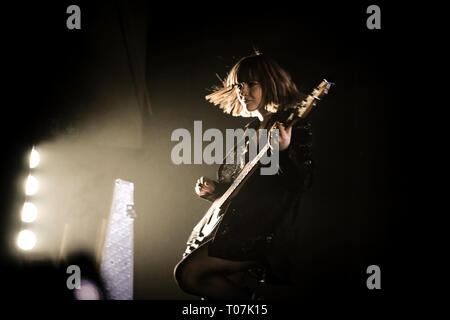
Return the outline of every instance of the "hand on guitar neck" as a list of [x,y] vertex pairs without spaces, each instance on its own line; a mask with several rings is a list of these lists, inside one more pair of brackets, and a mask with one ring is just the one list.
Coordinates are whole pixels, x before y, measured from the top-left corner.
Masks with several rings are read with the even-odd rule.
[[279,151],[283,151],[287,149],[289,147],[291,139],[292,129],[294,124],[299,119],[296,119],[286,126],[284,123],[281,123],[277,121],[276,120],[274,128],[279,130],[279,135],[278,139],[279,145]]

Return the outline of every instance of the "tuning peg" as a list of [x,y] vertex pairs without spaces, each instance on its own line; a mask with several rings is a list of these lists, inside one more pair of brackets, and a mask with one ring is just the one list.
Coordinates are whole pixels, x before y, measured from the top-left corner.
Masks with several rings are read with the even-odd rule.
[[327,84],[327,89],[329,89],[332,85],[336,85],[335,84],[334,82],[330,82],[325,79],[322,80],[325,81]]

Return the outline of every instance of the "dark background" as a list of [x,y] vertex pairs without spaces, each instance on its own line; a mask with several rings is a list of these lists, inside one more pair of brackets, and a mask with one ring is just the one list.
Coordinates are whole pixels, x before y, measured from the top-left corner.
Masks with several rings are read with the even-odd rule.
[[[184,242],[193,226],[208,207],[208,203],[197,199],[193,191],[195,180],[201,175],[214,176],[217,166],[199,165],[174,165],[170,162],[171,132],[178,127],[192,129],[194,120],[203,120],[203,128],[238,128],[250,120],[230,117],[206,102],[204,97],[221,76],[241,57],[250,54],[254,47],[271,56],[289,71],[301,90],[307,93],[324,78],[337,84],[311,114],[314,137],[313,155],[316,165],[316,175],[310,197],[314,209],[313,214],[300,219],[305,241],[304,252],[293,253],[306,262],[298,276],[305,278],[305,286],[299,297],[318,297],[325,292],[365,301],[386,301],[406,294],[405,287],[409,282],[403,263],[410,250],[410,231],[404,224],[410,221],[409,164],[405,160],[413,142],[405,131],[412,117],[412,106],[402,93],[412,76],[404,55],[414,48],[413,29],[405,27],[404,19],[410,14],[407,7],[396,8],[381,2],[382,30],[367,30],[366,25],[368,1],[357,4],[327,3],[296,3],[282,2],[250,4],[226,2],[214,4],[185,4],[108,1],[63,1],[56,3],[30,3],[23,6],[7,4],[2,25],[6,90],[3,103],[2,147],[3,151],[1,219],[2,263],[7,271],[20,276],[20,268],[10,243],[18,227],[18,204],[21,200],[15,179],[25,170],[24,155],[33,144],[50,140],[72,125],[79,133],[88,119],[101,119],[113,106],[104,101],[114,101],[113,90],[120,91],[121,83],[126,83],[137,102],[132,112],[139,121],[138,129],[124,119],[123,126],[134,132],[120,143],[106,134],[92,146],[87,141],[83,144],[101,160],[101,154],[122,157],[126,165],[103,166],[93,162],[90,170],[104,170],[98,186],[109,200],[111,191],[106,182],[120,175],[136,183],[135,199],[138,213],[135,228],[135,299],[180,299],[193,298],[180,292],[171,278],[172,269],[184,250]],[[382,291],[370,291],[365,287],[366,267],[372,264],[380,266],[382,273]],[[66,7],[78,3],[82,12],[82,30],[66,29]],[[95,178],[88,182],[95,189]]]

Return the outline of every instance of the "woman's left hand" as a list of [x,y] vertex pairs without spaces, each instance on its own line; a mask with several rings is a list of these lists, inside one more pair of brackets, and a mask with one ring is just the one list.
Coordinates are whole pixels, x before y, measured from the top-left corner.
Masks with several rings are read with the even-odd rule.
[[279,151],[281,151],[285,150],[289,147],[291,140],[291,135],[292,131],[293,123],[288,127],[286,128],[284,124],[277,121],[276,124],[275,128],[279,128]]

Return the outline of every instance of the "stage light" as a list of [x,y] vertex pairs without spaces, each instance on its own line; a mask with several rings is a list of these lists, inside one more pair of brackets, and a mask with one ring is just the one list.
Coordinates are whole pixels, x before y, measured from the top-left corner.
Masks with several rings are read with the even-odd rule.
[[29,164],[31,169],[32,169],[37,167],[40,161],[40,156],[37,150],[33,147],[33,148],[30,155]]
[[38,189],[38,180],[34,177],[31,175],[29,175],[27,179],[26,186],[26,192],[25,190],[26,195],[33,195],[37,193]]
[[23,250],[29,250],[33,249],[36,243],[36,237],[34,233],[32,231],[28,230],[23,230],[18,234],[17,245]]
[[27,222],[28,223],[32,222],[36,219],[37,215],[37,209],[35,205],[33,203],[29,202],[25,202],[21,213],[21,218],[23,222]]

